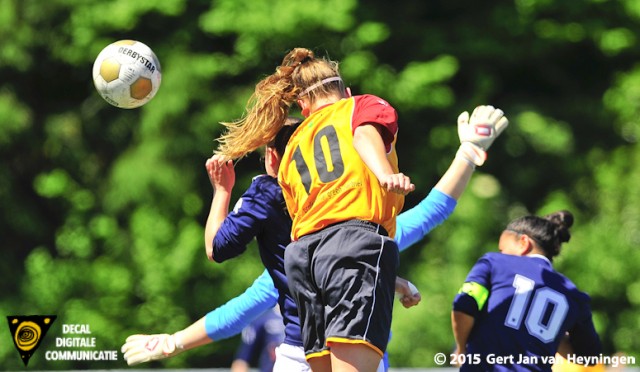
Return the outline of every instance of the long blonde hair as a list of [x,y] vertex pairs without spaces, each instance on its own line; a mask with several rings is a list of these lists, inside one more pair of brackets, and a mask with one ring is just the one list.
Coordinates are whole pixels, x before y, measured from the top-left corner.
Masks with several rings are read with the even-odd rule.
[[[319,97],[334,93],[339,89],[345,90],[341,79],[332,80],[325,84],[323,80],[332,77],[339,77],[338,63],[324,58],[316,58],[311,50],[304,48],[295,48],[286,55],[274,74],[267,76],[256,85],[254,92],[248,101],[245,114],[241,119],[230,122],[221,122],[226,128],[225,133],[218,139],[219,145],[215,153],[231,159],[237,159],[242,157],[273,140],[278,132],[283,126],[292,105],[298,99],[301,92],[312,102]],[[312,85],[321,83],[315,87]]]

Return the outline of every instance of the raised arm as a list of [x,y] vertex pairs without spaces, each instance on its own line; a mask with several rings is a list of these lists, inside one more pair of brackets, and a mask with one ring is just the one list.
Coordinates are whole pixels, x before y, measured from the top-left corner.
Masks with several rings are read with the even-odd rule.
[[205,228],[204,238],[205,242],[206,253],[209,260],[213,260],[213,239],[225,218],[228,214],[232,189],[235,182],[235,174],[232,160],[225,161],[220,155],[215,155],[206,161],[205,165],[213,190],[213,194],[212,201]]
[[461,145],[448,169],[425,199],[416,206],[398,215],[396,222],[396,232],[395,239],[401,251],[416,243],[425,236],[434,228],[446,220],[453,211],[460,197],[466,188],[476,167],[482,165],[486,158],[486,151],[497,137],[507,128],[508,122],[502,111],[491,106],[478,106],[474,111],[471,117],[471,121],[468,113],[464,112],[458,116],[458,133]]

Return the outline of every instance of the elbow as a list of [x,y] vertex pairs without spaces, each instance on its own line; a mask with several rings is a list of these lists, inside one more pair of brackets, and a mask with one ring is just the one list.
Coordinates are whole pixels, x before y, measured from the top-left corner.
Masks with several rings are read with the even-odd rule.
[[209,261],[213,261],[214,260],[213,255],[213,245],[208,243],[209,242],[205,241],[205,251],[207,258]]

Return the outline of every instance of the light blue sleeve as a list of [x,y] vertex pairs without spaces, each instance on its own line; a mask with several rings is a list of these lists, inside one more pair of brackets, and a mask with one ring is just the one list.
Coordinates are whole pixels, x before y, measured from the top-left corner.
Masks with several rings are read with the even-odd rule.
[[241,333],[242,329],[264,312],[271,309],[277,304],[278,292],[268,272],[265,270],[244,293],[232,299],[218,308],[208,313],[205,317],[205,327],[208,337],[215,341],[225,339]]
[[396,222],[396,230],[395,239],[401,252],[420,240],[425,236],[434,228],[446,220],[454,210],[457,204],[457,200],[450,196],[434,188],[418,205],[398,215]]

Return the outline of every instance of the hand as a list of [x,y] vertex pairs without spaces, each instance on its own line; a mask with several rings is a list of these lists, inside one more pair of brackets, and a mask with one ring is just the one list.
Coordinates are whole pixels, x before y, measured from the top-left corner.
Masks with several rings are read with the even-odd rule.
[[129,336],[120,351],[124,354],[124,358],[129,366],[135,365],[141,363],[167,358],[175,355],[182,351],[182,347],[177,347],[174,335],[164,334],[158,334],[146,335],[139,334]]
[[487,105],[476,107],[470,117],[467,111],[460,114],[458,118],[458,134],[461,143],[469,142],[479,147],[484,151],[487,151],[494,141],[508,126],[508,120],[504,115],[503,111],[492,106]]
[[232,160],[227,160],[219,155],[215,155],[208,159],[207,160],[205,165],[212,187],[216,190],[224,190],[230,193],[235,181],[235,174],[233,162]]
[[397,296],[402,304],[405,308],[409,308],[418,304],[421,300],[421,296],[417,288],[409,281],[400,277],[396,277],[395,291]]
[[404,195],[406,195],[410,192],[415,190],[415,185],[411,183],[410,178],[401,173],[397,173],[383,176],[380,180],[380,184],[389,192],[392,192]]

